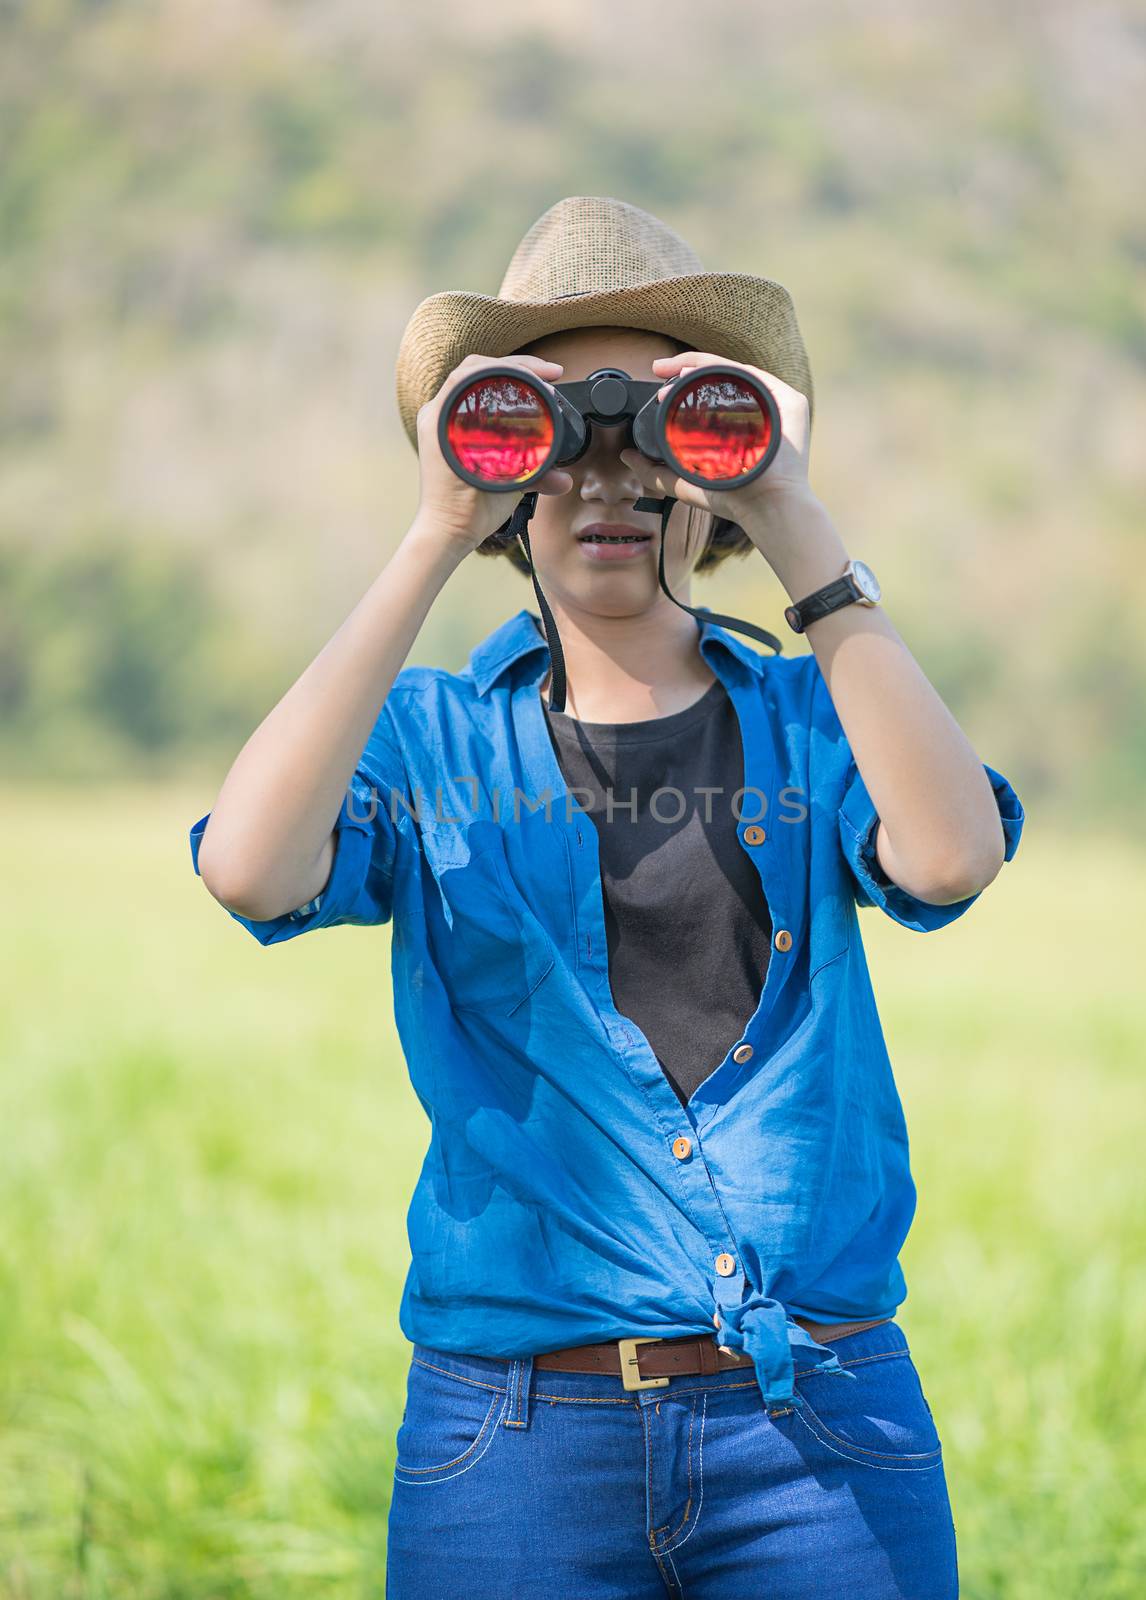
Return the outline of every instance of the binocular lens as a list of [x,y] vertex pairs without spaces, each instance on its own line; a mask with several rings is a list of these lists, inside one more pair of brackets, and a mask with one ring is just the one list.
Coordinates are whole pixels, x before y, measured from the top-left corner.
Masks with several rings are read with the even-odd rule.
[[728,480],[752,470],[765,454],[772,440],[772,420],[754,389],[734,378],[707,376],[684,386],[672,397],[665,419],[665,440],[682,466],[704,480]]
[[469,472],[493,484],[511,484],[529,479],[542,465],[553,447],[554,421],[549,408],[537,390],[527,382],[503,374],[478,379],[461,393],[447,419],[447,438],[459,462]]

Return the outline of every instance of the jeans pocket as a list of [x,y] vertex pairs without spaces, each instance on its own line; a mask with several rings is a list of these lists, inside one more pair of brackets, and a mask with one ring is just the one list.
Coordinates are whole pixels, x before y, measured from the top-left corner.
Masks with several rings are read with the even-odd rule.
[[413,1358],[407,1376],[406,1405],[396,1439],[396,1478],[403,1483],[424,1484],[440,1482],[472,1469],[493,1447],[508,1399],[507,1390],[479,1384]]
[[825,1450],[854,1463],[884,1470],[925,1470],[941,1463],[942,1445],[916,1368],[905,1345],[840,1361],[848,1374],[807,1372],[797,1377],[793,1402],[794,1414]]

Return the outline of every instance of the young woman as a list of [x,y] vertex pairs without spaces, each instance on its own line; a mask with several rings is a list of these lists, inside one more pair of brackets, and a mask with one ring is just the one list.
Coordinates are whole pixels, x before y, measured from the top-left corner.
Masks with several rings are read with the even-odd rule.
[[[938,1433],[895,1312],[907,1291],[897,1260],[915,1208],[905,1129],[859,936],[857,907],[874,906],[915,931],[936,930],[964,912],[1017,849],[1024,811],[1006,778],[981,762],[867,585],[838,585],[851,563],[843,531],[807,482],[811,382],[787,292],[770,280],[706,272],[673,230],[623,201],[577,196],[550,209],[519,245],[497,299],[453,292],[422,302],[399,352],[399,406],[421,465],[419,512],[379,579],[238,755],[210,814],[192,827],[192,857],[212,894],[267,945],[325,925],[391,923],[395,1019],[432,1138],[407,1216],[412,1258],[398,1320],[412,1347],[389,1517],[387,1595],[696,1597],[956,1596],[955,1540]],[[563,712],[549,707],[551,655],[542,617],[524,607],[475,647],[463,672],[404,665],[432,602],[475,550],[530,567],[500,535],[520,496],[479,491],[449,470],[436,441],[439,407],[460,377],[497,358],[552,384],[607,366],[656,382],[717,359],[746,366],[781,406],[783,444],[768,471],[736,492],[701,491],[626,447],[625,428],[594,428],[586,454],[541,482],[528,549],[560,636],[569,695]],[[733,555],[766,562],[805,622],[809,651],[768,655],[689,607],[691,575]],[[657,579],[662,520],[637,500],[675,496],[664,534],[669,599]]]

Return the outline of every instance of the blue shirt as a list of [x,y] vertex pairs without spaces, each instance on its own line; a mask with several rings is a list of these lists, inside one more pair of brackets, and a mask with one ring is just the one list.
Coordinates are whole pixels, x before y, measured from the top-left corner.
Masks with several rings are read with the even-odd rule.
[[[263,922],[232,914],[265,946],[329,925],[390,923],[395,1024],[432,1135],[406,1218],[412,1257],[398,1314],[406,1338],[440,1350],[510,1357],[636,1335],[711,1336],[719,1309],[721,1343],[750,1354],[766,1401],[792,1396],[792,1345],[811,1347],[826,1370],[844,1370],[791,1316],[827,1323],[892,1315],[907,1293],[898,1258],[915,1210],[907,1136],[860,936],[856,908],[875,906],[908,929],[934,931],[965,913],[977,895],[947,906],[927,903],[889,882],[874,857],[878,819],[814,655],[764,655],[711,621],[698,621],[700,654],[731,695],[743,737],[745,790],[730,821],[760,875],[773,926],[773,946],[758,1007],[729,1051],[683,1107],[643,1033],[612,1003],[596,831],[567,791],[547,730],[540,689],[550,658],[537,618],[523,608],[474,648],[464,671],[409,665],[396,676],[336,819],[336,849],[326,889],[303,908]],[[1009,782],[988,765],[1010,860],[1017,850],[1025,813]],[[190,829],[196,864],[206,816]]]

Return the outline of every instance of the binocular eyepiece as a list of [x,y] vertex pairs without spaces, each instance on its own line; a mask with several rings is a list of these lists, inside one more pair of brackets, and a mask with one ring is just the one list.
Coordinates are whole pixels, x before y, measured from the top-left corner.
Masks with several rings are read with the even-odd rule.
[[[521,542],[540,609],[551,660],[549,710],[564,712],[566,683],[564,660],[557,629],[533,567],[527,529],[538,499],[537,484],[549,470],[576,462],[589,449],[594,427],[627,427],[623,448],[633,447],[651,461],[667,464],[682,480],[707,488],[734,491],[767,470],[780,446],[782,434],[779,406],[769,389],[741,367],[715,363],[683,373],[667,383],[634,379],[619,368],[599,368],[584,380],[551,384],[515,365],[494,362],[463,379],[447,395],[439,412],[438,439],[444,458],[458,478],[486,491],[522,493],[512,514],[492,538]],[[755,637],[780,655],[783,646],[773,634],[752,624],[676,601],[665,580],[665,536],[675,497],[639,497],[633,509],[662,513],[658,580],[665,595],[680,608]]]

